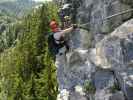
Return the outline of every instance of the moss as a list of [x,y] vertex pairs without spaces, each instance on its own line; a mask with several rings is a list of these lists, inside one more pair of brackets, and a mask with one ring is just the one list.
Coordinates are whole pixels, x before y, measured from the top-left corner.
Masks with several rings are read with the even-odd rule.
[[114,84],[110,89],[111,94],[112,93],[117,93],[115,92],[120,91],[120,88],[118,84]]
[[93,84],[90,80],[86,80],[84,84],[84,91],[87,93],[95,93],[95,89],[96,90]]

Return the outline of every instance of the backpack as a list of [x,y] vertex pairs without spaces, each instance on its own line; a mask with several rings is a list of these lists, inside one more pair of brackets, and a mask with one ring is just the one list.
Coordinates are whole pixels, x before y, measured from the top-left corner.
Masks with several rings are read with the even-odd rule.
[[66,42],[58,44],[56,43],[54,37],[53,33],[51,33],[48,37],[48,48],[50,53],[54,58],[56,54],[57,55],[59,53],[59,49],[65,46],[66,44]]

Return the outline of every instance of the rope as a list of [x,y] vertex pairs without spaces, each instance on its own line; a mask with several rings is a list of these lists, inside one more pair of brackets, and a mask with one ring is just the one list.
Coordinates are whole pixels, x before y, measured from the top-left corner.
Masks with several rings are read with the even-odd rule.
[[[117,16],[131,12],[133,12],[133,9],[128,9],[130,10],[123,11],[119,13],[109,16],[101,20],[103,22],[104,22],[112,18],[113,17]],[[88,23],[80,24],[79,27],[87,26],[86,25],[90,24],[90,22],[86,22]]]
[[130,10],[123,11],[119,13],[115,14],[105,18],[105,19],[102,20],[107,20],[113,17],[127,13],[132,12],[133,10],[133,9],[128,9]]

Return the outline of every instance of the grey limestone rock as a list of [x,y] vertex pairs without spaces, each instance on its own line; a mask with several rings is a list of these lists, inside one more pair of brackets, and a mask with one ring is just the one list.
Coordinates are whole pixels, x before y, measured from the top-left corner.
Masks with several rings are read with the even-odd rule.
[[126,67],[128,68],[126,69],[121,71],[117,71],[115,72],[116,74],[117,80],[118,78],[119,84],[120,86],[127,99],[128,100],[133,100],[133,69],[131,65],[131,68]]
[[[63,0],[64,3],[71,3],[74,5],[78,4],[76,15],[76,21],[81,24],[88,22],[90,22],[84,26],[88,30],[77,28],[70,37],[69,45],[71,50],[66,55],[63,60],[61,57],[60,61],[60,65],[57,69],[58,76],[57,76],[60,89],[60,92],[65,89],[69,92],[61,94],[69,94],[67,97],[71,100],[85,100],[87,99],[86,95],[92,95],[96,98],[93,100],[125,100],[125,96],[127,100],[133,100],[133,77],[132,79],[133,71],[133,67],[132,69],[133,63],[133,19],[127,21],[128,19],[132,18],[132,12],[117,16],[105,21],[104,19],[109,16],[129,9],[133,8],[132,0],[73,0]],[[78,85],[83,86],[86,80],[92,81],[96,89],[95,93],[92,94],[80,95],[73,89]],[[116,88],[115,85],[119,85],[119,90],[116,89],[114,93],[112,89]],[[69,100],[67,99],[57,99],[60,100]],[[128,22],[121,24],[126,21]],[[88,98],[91,100],[91,97]]]
[[122,91],[119,91],[115,93],[110,97],[110,100],[125,100],[125,99],[124,95]]

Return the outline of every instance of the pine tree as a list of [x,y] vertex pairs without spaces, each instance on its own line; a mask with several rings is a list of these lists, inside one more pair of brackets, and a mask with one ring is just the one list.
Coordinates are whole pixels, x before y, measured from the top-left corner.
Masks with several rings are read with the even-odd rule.
[[57,11],[53,10],[49,7],[53,7],[57,8],[54,4],[48,3],[46,3],[39,9],[35,12],[32,13],[25,18],[21,26],[25,29],[25,32],[17,43],[16,46],[4,51],[4,53],[0,54],[0,79],[1,77],[0,84],[0,100],[56,100],[57,92],[58,94],[57,88],[56,73],[56,69],[53,62],[52,58],[49,54],[47,40],[47,35],[50,31],[48,26],[49,22],[52,18],[53,17],[57,18]]

